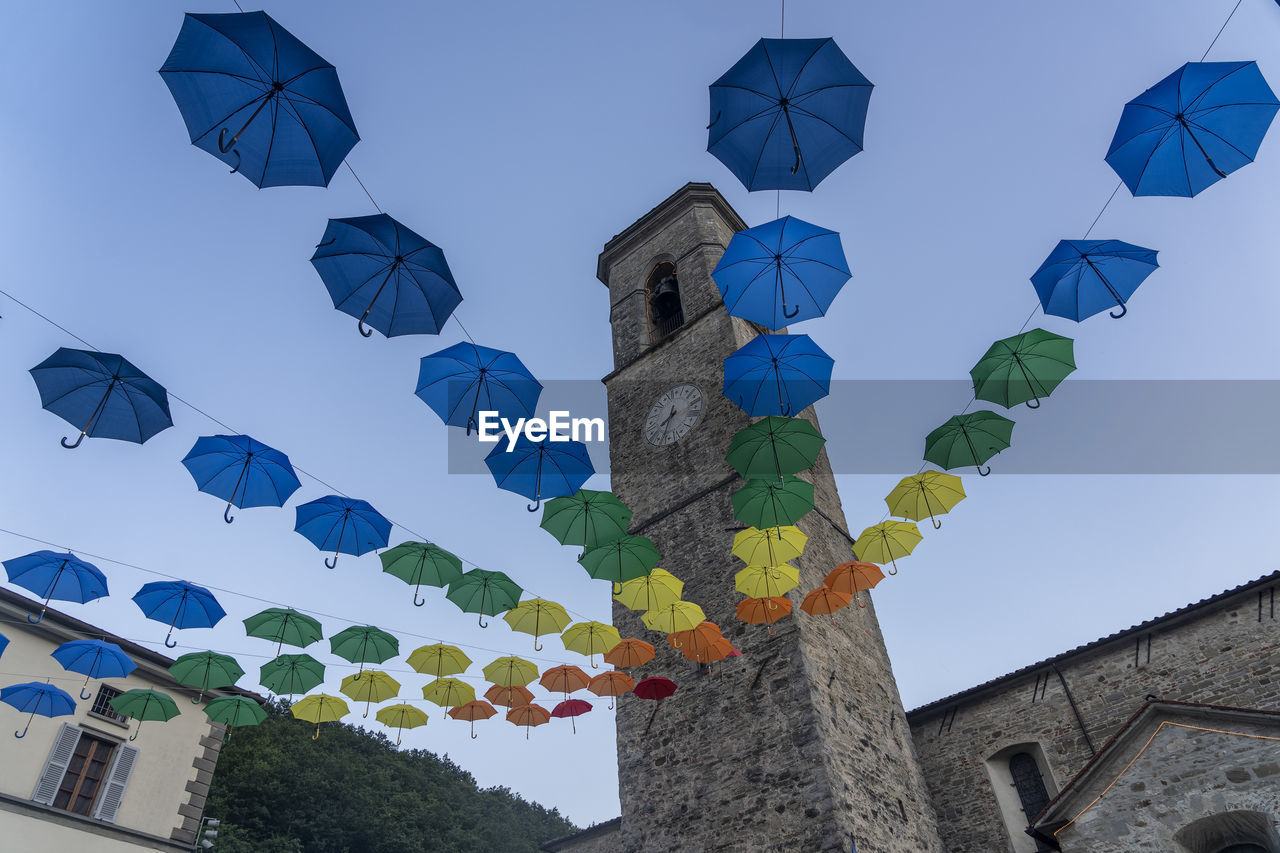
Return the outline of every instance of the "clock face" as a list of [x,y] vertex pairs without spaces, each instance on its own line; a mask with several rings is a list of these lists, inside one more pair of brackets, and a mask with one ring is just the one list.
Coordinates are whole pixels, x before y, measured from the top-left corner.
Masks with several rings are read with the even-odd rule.
[[685,384],[673,387],[662,394],[650,409],[642,431],[647,441],[656,446],[669,445],[682,439],[698,422],[704,407],[703,395],[696,386]]

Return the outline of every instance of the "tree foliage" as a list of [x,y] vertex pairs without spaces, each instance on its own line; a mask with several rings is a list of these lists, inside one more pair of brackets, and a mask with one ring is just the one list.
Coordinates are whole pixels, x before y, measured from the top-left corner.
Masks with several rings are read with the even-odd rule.
[[268,706],[269,718],[258,726],[237,729],[221,751],[207,804],[206,815],[221,820],[215,850],[221,853],[414,853],[421,851],[453,851],[471,853],[534,851],[548,839],[574,832],[576,828],[556,811],[528,802],[506,788],[478,789],[473,776],[452,762],[423,750],[398,750],[387,736],[344,724],[324,724],[319,742],[311,741],[315,726],[292,718],[284,702]]

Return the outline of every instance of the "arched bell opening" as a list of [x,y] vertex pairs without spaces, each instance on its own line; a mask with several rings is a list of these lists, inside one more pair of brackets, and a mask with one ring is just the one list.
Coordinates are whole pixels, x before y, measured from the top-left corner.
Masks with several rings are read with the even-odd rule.
[[645,284],[646,307],[650,325],[650,336],[653,343],[658,342],[669,336],[684,324],[684,316],[675,264],[669,261],[663,261],[655,265]]

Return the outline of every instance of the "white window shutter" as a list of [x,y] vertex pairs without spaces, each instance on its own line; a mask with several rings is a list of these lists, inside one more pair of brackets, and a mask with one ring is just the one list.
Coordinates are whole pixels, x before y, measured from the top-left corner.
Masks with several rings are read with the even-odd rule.
[[93,812],[93,817],[108,822],[114,822],[137,757],[138,749],[124,744],[117,747],[115,756],[108,774],[105,789],[100,796]]
[[39,778],[32,796],[33,801],[46,805],[52,805],[81,736],[81,728],[64,723],[59,731],[49,756]]

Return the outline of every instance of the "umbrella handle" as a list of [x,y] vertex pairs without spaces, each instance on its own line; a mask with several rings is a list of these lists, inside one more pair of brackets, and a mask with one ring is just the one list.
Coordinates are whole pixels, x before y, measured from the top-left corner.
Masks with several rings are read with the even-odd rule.
[[196,697],[192,697],[191,702],[194,704],[199,705],[202,698],[202,694],[200,694]]
[[488,623],[484,623],[484,619],[482,614],[478,619],[479,627],[484,628],[488,628]]
[[73,443],[68,444],[67,438],[63,437],[61,440],[61,445],[67,449],[74,449],[80,445],[85,436],[85,432],[82,431]]
[[707,125],[705,129],[711,129],[719,120],[722,114],[722,109],[721,111],[717,111],[716,116],[712,119],[711,123]]
[[372,330],[367,328],[364,323],[365,316],[369,313],[366,311],[365,315],[358,319],[358,331],[363,337],[368,338],[372,336]]
[[1120,313],[1109,312],[1109,316],[1113,318],[1118,319],[1126,315],[1128,310],[1127,305],[1122,302],[1120,305],[1121,310]]
[[90,699],[94,694],[90,691],[86,691],[83,687],[79,695],[81,700],[86,700]]
[[[1026,402],[1027,407],[1033,409],[1039,408],[1041,406],[1041,402],[1038,396],[1031,400]],[[1112,317],[1117,316],[1113,314]]]
[[777,636],[776,632],[771,624],[767,628],[767,637],[773,638]]
[[27,724],[24,728],[20,734],[16,729],[14,734],[16,738],[20,739],[25,737],[29,728],[30,723],[34,717],[35,713],[34,710],[29,718]]
[[33,618],[31,614],[28,613],[26,616],[27,621],[31,624],[38,624],[42,621],[43,617],[45,611],[42,609],[41,613],[37,616]]
[[786,310],[786,306],[784,303],[783,308],[783,316],[789,319],[797,316],[800,310],[800,306],[796,305],[793,311],[789,312]]
[[169,633],[166,637],[164,642],[165,648],[174,648],[178,645],[176,640],[171,642],[172,632],[172,628]]
[[413,601],[414,605],[419,607],[424,606],[426,602],[425,599],[419,600],[418,591],[419,590],[415,589]]
[[335,569],[338,558],[336,551],[331,563],[329,558],[324,559],[324,563],[328,569]]
[[612,695],[610,698],[610,702],[608,708],[608,710],[613,710],[615,706],[614,702],[614,698]]
[[857,604],[859,608],[865,609],[867,605],[866,604],[861,597],[860,593],[856,594],[854,599]]
[[230,512],[232,505],[229,501],[224,511],[224,521],[228,524],[232,523],[235,517],[230,515]]
[[319,728],[319,724],[317,723],[315,732],[311,738],[314,741],[318,740],[320,732]]
[[141,726],[142,722],[139,720],[139,728],[127,739],[131,742],[136,740],[140,734]]
[[989,475],[991,471],[990,466],[985,466],[985,471],[983,466],[977,466],[977,468],[979,475],[984,477]]
[[224,128],[220,131],[218,144],[219,150],[223,153],[232,153],[237,158],[234,167],[230,170],[230,174],[234,174],[238,172],[241,164],[241,156],[239,151],[234,146],[238,137],[233,137],[231,141],[231,147],[223,148],[222,141],[228,129]]
[[534,647],[535,651],[540,651],[544,648],[539,644],[540,642],[539,638],[536,635],[535,638]]
[[527,510],[532,513],[537,511],[540,506],[541,500],[539,497],[535,502],[527,507]]
[[941,528],[942,524],[941,520],[931,516],[932,523],[935,530]]
[[896,560],[891,560],[891,568],[887,574],[895,575],[899,572],[896,566]]
[[471,722],[471,735],[470,735],[472,739],[476,739],[478,737],[474,731],[474,719]]

